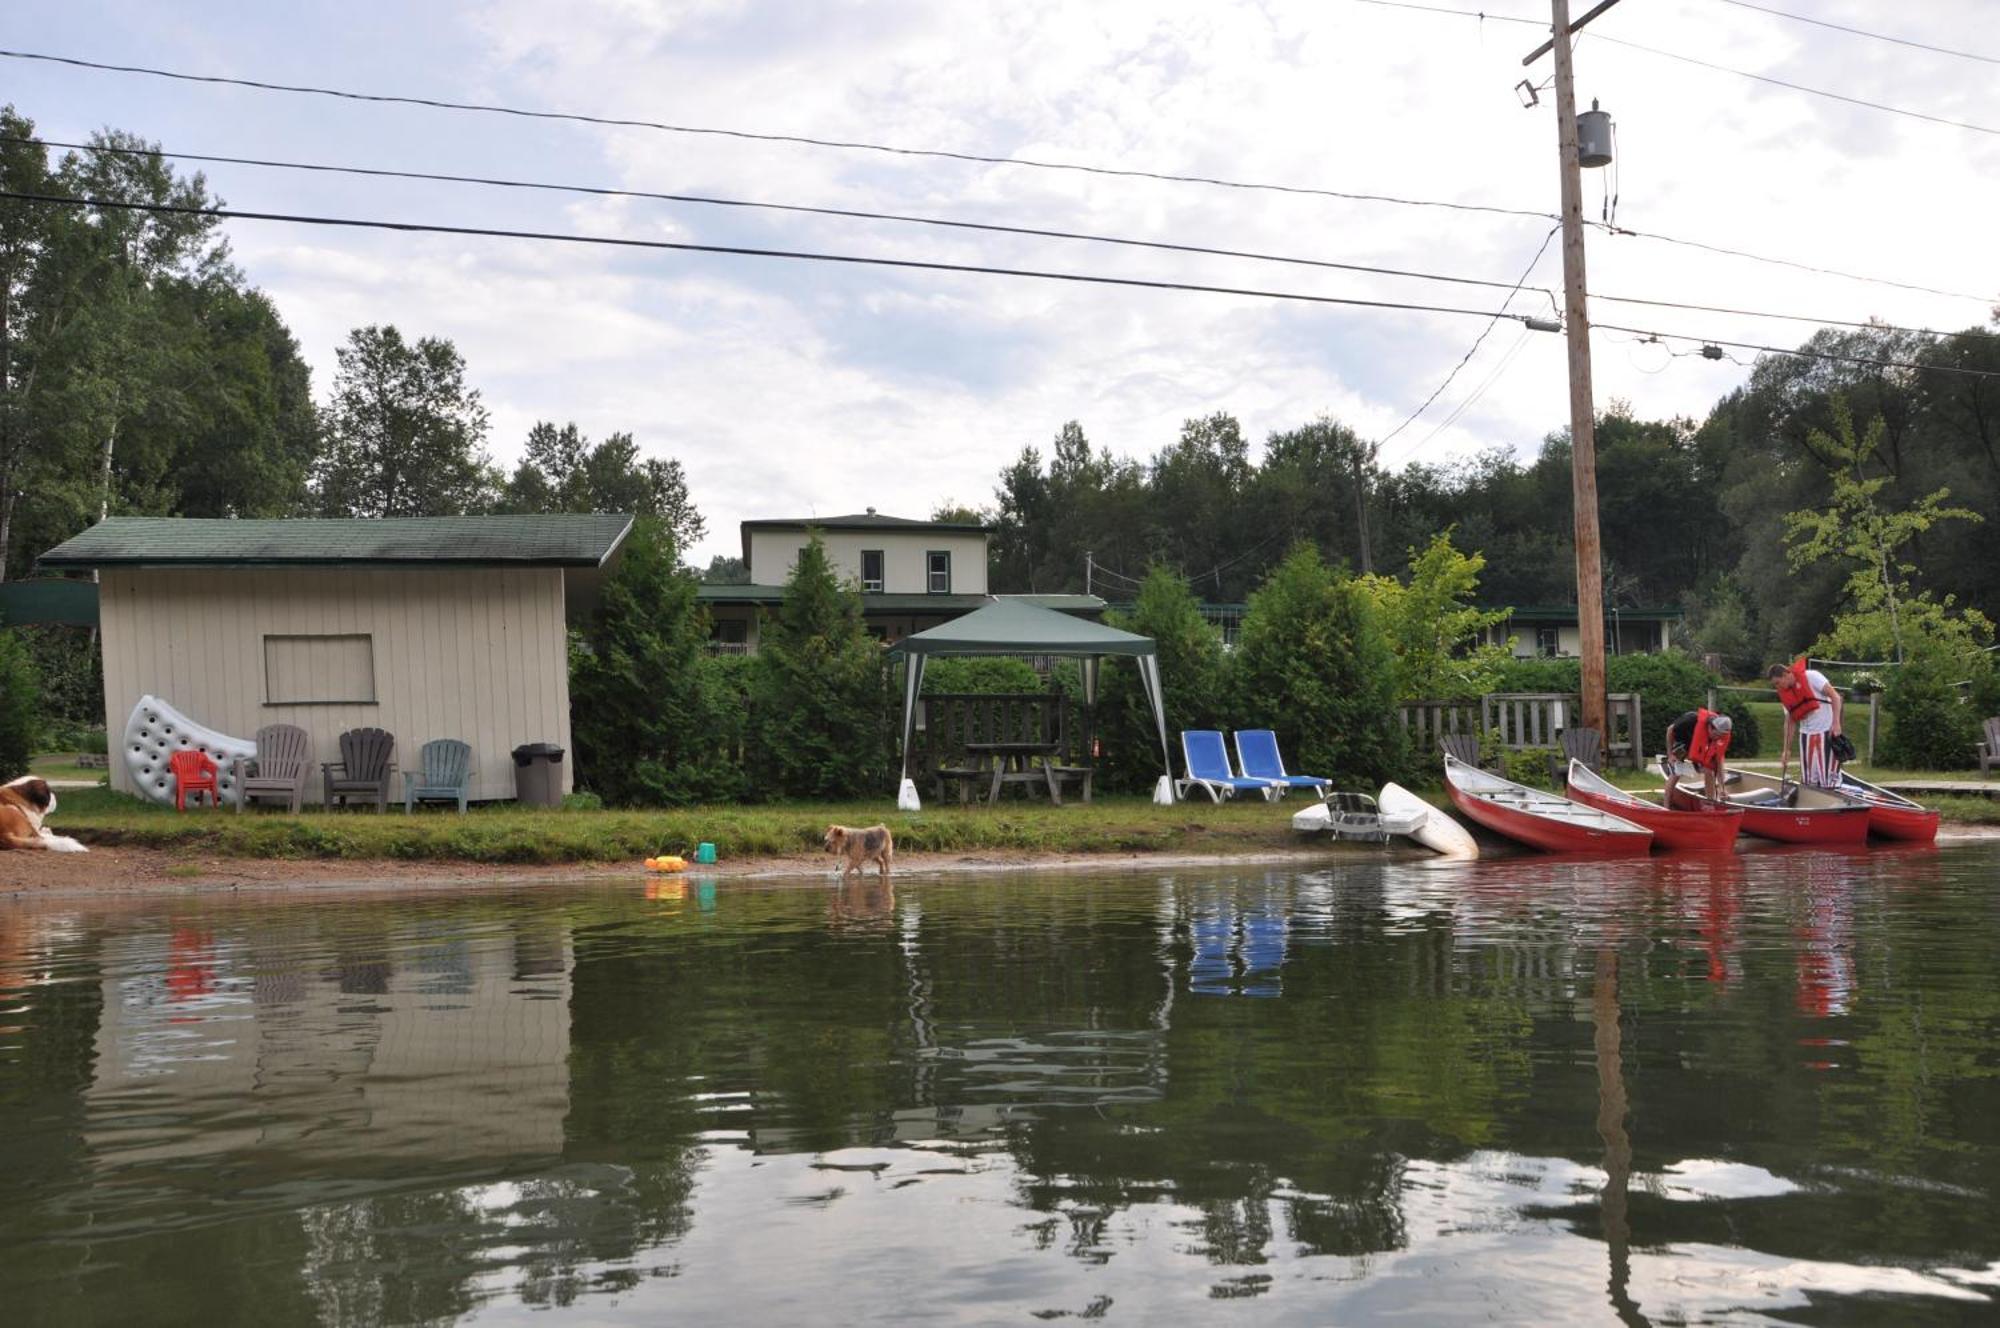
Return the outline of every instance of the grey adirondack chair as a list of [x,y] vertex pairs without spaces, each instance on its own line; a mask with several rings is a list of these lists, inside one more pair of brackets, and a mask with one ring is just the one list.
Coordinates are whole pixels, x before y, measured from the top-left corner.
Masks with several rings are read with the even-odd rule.
[[1561,730],[1559,734],[1560,753],[1549,754],[1550,779],[1559,787],[1565,782],[1571,759],[1575,759],[1594,773],[1601,773],[1603,766],[1603,739],[1600,731],[1589,727],[1573,726]]
[[325,804],[330,808],[337,799],[344,806],[350,798],[365,796],[373,801],[378,812],[385,810],[393,770],[394,736],[381,728],[359,728],[342,733],[338,739],[341,761],[321,763]]
[[1445,754],[1476,768],[1481,767],[1480,740],[1478,734],[1464,733],[1447,733],[1439,736],[1440,747]]
[[261,727],[255,735],[256,755],[238,769],[236,810],[240,814],[252,797],[285,798],[289,812],[300,812],[312,762],[311,739],[304,729],[287,723]]
[[2000,764],[2000,717],[1989,717],[1983,721],[1984,741],[1979,744],[1978,755],[1980,769],[1982,776],[1987,775],[1995,764]]
[[435,739],[424,744],[420,751],[420,770],[403,772],[406,813],[412,812],[417,801],[456,801],[459,814],[465,814],[471,776],[471,748],[467,743],[454,739]]

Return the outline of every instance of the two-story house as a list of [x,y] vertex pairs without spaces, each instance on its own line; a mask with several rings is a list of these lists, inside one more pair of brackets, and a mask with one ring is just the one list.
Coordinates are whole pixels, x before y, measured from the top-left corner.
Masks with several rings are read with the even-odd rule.
[[[863,513],[843,516],[745,521],[741,527],[743,558],[749,570],[749,584],[703,584],[697,597],[710,611],[718,649],[755,651],[763,616],[776,611],[799,555],[814,531],[821,537],[837,575],[860,588],[865,625],[885,645],[993,602],[988,586],[989,527],[972,523],[917,520],[883,515],[870,508]],[[1022,600],[1094,618],[1101,615],[1106,603],[1094,595],[1020,595]]]

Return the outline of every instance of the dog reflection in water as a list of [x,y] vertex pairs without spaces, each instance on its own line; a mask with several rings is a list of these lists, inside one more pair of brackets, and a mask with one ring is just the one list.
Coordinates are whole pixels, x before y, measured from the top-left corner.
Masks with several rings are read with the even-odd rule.
[[894,884],[879,877],[859,877],[851,883],[844,883],[835,890],[828,903],[829,921],[833,926],[867,931],[886,930],[892,921],[895,908]]

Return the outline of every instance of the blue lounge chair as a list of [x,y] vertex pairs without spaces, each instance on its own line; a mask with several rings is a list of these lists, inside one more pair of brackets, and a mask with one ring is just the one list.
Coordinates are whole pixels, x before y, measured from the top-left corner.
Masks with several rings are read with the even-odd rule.
[[1281,784],[1280,797],[1285,789],[1300,788],[1310,790],[1323,797],[1333,781],[1320,777],[1288,774],[1282,760],[1275,732],[1267,729],[1235,731],[1234,736],[1238,767],[1245,777],[1271,780]]
[[1176,782],[1177,793],[1184,800],[1191,788],[1199,787],[1218,803],[1240,791],[1248,790],[1260,793],[1268,800],[1274,801],[1284,787],[1272,780],[1240,777],[1232,771],[1221,731],[1211,730],[1184,730],[1181,735],[1186,778]]

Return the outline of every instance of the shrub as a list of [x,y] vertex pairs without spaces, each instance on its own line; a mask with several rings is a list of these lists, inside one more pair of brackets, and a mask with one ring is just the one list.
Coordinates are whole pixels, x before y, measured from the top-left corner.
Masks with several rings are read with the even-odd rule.
[[1910,657],[1890,678],[1883,700],[1890,719],[1883,752],[1888,763],[1920,769],[1955,769],[1968,765],[1979,735],[1978,715],[1961,698],[1956,684],[1961,675],[1961,667],[1945,654],[1927,652]]
[[1511,653],[1505,644],[1478,644],[1483,632],[1508,620],[1507,610],[1481,610],[1471,604],[1485,563],[1484,555],[1457,551],[1449,530],[1438,533],[1424,549],[1410,548],[1408,583],[1385,576],[1365,576],[1359,582],[1373,603],[1396,658],[1398,700],[1404,701],[1474,697],[1489,691]]
[[1762,752],[1761,724],[1757,714],[1743,693],[1725,693],[1719,698],[1722,712],[1732,720],[1733,732],[1727,755],[1732,759],[1757,758]]
[[1024,659],[1006,656],[986,657],[946,657],[931,658],[925,663],[922,689],[924,694],[979,694],[1040,692],[1048,689],[1040,676]]
[[0,630],[0,780],[12,779],[26,772],[37,745],[39,721],[40,685],[28,648],[15,630]]
[[1301,544],[1276,568],[1251,598],[1238,648],[1232,661],[1239,720],[1274,729],[1293,769],[1330,778],[1349,788],[1372,788],[1407,771],[1408,749],[1395,702],[1395,658],[1368,596],[1353,579],[1324,563],[1315,548]]
[[[1144,580],[1130,614],[1109,614],[1106,624],[1153,638],[1158,654],[1169,742],[1174,744],[1181,729],[1225,727],[1228,722],[1225,663],[1220,634],[1205,620],[1185,579],[1156,565]],[[1107,660],[1101,672],[1098,729],[1103,748],[1098,777],[1112,790],[1148,791],[1162,772],[1158,732],[1135,662],[1127,659]]]
[[799,555],[778,614],[765,625],[750,677],[755,761],[765,790],[790,797],[823,798],[852,796],[892,788],[893,715],[899,713],[883,651],[863,627],[859,591],[840,583],[816,532]]
[[[1654,754],[1662,749],[1665,727],[1683,712],[1705,706],[1708,690],[1720,680],[1685,654],[1673,651],[1652,654],[1611,656],[1607,661],[1607,690],[1612,693],[1635,692],[1640,696],[1643,751]],[[1574,693],[1580,689],[1580,665],[1576,659],[1515,659],[1503,667],[1497,690],[1531,692],[1540,691]],[[1731,745],[1732,756],[1754,755],[1756,721],[1739,701],[1734,709],[1728,702],[1721,707],[1740,725],[1748,718],[1748,731],[1741,730]]]
[[[54,744],[58,725],[65,731],[102,727],[105,721],[101,650],[94,635],[84,627],[54,625],[38,625],[16,629],[32,660],[36,674],[41,683],[40,708],[44,723],[51,731],[46,737]],[[58,746],[75,746],[73,741],[62,741]]]
[[613,805],[682,805],[739,796],[744,782],[730,734],[741,732],[741,707],[720,683],[719,661],[707,655],[708,619],[696,601],[694,576],[679,567],[670,533],[659,522],[642,518],[628,540],[619,565],[606,582],[590,627],[572,645],[572,723],[579,773],[591,791]]

